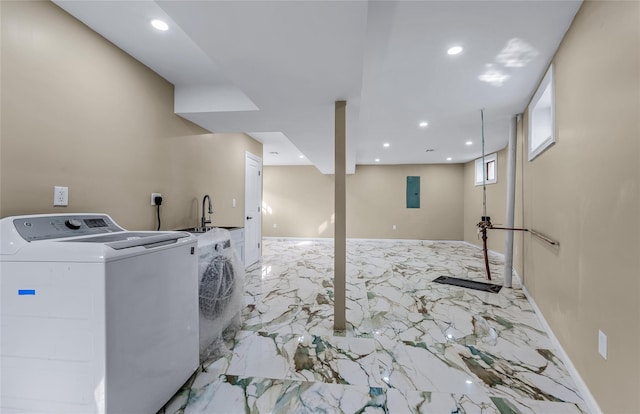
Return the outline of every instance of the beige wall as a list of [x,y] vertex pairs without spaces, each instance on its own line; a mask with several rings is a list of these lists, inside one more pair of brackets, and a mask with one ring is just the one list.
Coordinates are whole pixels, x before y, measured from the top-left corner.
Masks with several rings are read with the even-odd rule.
[[[477,226],[483,214],[483,185],[474,185],[475,177],[475,160],[464,164],[464,240],[475,245],[482,246],[482,240],[478,238]],[[497,152],[497,179],[495,184],[486,184],[486,197],[487,213],[494,225],[505,225],[506,215],[507,162],[507,149]],[[488,235],[488,249],[498,252],[504,253],[505,232],[500,230],[489,230]]]
[[[355,174],[347,177],[347,237],[356,238],[438,239],[461,240],[463,233],[462,213],[463,209],[463,165],[398,165],[394,166],[357,166]],[[264,200],[267,207],[263,215],[263,231],[265,236],[310,237],[333,237],[333,176],[323,175],[314,167],[264,167]],[[421,209],[406,209],[406,176],[421,176]],[[396,230],[391,229],[395,223]]]
[[[552,248],[529,235],[525,236],[524,277],[527,287],[603,411],[607,413],[640,413],[640,203],[639,199],[640,167],[640,2],[595,2],[587,1],[582,6],[555,57],[556,128],[557,143],[533,161],[523,163],[524,225],[560,241],[560,248]],[[608,360],[603,359],[598,353],[598,329],[608,335]],[[523,130],[527,131],[527,117],[523,121]]]
[[[481,247],[482,241],[477,232],[477,225],[481,218],[483,210],[483,186],[475,186],[475,160],[464,164],[464,240]],[[498,169],[497,183],[487,185],[487,214],[490,218],[495,227],[506,226],[506,198],[508,175],[508,151],[506,147],[497,153]],[[524,147],[521,134],[522,122],[519,120],[517,128],[516,167],[516,183],[514,221],[514,228],[524,228],[522,206],[522,163]],[[524,233],[515,231],[513,248],[514,254],[513,268],[519,276],[523,277],[523,265]],[[488,230],[488,248],[492,251],[505,254],[505,247],[506,231],[500,230]]]
[[[210,134],[173,113],[173,86],[50,2],[2,2],[1,6],[2,32],[0,196],[0,215],[81,212],[102,212],[110,214],[120,224],[129,229],[155,229],[155,208],[150,205],[150,192],[161,192],[165,198],[161,209],[163,230],[196,225],[203,194],[210,193],[214,202],[214,225],[243,225],[244,152],[249,151],[262,156],[262,145],[243,134]],[[53,185],[69,186],[69,206],[53,208]],[[237,198],[237,207],[232,209],[232,198]]]
[[[461,240],[463,233],[462,213],[463,209],[463,193],[462,189],[463,165],[432,165],[358,166],[354,174],[347,178],[347,231],[350,238],[384,238],[446,240]],[[406,176],[420,176],[421,196],[420,209],[406,208]],[[396,224],[396,230],[391,229]]]
[[263,236],[270,237],[283,237],[332,238],[334,234],[333,216],[334,204],[334,175],[323,175],[313,166],[264,166],[263,171]]
[[[244,218],[245,156],[247,151],[262,158],[262,144],[244,134],[204,134],[199,136],[167,138],[160,144],[168,167],[162,170],[163,178],[162,184],[170,200],[175,200],[175,207],[167,205],[167,213],[177,224],[171,228],[199,225],[202,209],[202,201],[204,194],[209,194],[213,204],[212,226],[244,226]],[[233,199],[237,201],[233,208]]]

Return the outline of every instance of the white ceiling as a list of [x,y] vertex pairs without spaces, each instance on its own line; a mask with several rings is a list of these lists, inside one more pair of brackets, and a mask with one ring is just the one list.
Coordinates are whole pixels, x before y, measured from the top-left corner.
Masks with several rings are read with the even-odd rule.
[[[540,1],[360,1],[354,0],[332,1],[134,1],[56,0],[55,3],[175,85],[175,112],[212,132],[245,132],[264,143],[264,165],[314,164],[323,174],[333,172],[334,101],[347,100],[347,171],[353,173],[357,164],[392,164],[466,162],[481,156],[481,132],[480,109],[484,109],[486,153],[490,153],[506,147],[509,119],[524,109],[582,1],[576,0]],[[168,22],[170,29],[159,33],[148,24],[157,17]],[[460,55],[450,56],[445,51],[454,44],[465,47]],[[417,126],[423,120],[430,122],[427,128]]]

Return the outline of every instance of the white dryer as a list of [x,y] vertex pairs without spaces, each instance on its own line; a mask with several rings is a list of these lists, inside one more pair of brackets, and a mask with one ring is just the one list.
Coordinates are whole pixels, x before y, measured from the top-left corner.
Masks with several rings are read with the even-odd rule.
[[198,262],[196,237],[184,232],[126,232],[108,216],[100,214],[71,214],[8,217],[0,220],[0,334],[1,338],[0,413],[156,413],[198,368]]

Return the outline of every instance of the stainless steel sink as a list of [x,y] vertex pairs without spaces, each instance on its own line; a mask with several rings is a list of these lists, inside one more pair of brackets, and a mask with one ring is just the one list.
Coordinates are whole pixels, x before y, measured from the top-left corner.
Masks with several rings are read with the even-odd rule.
[[206,226],[208,227],[194,227],[182,229],[177,230],[196,234],[202,234],[207,232],[215,228],[216,227],[210,227]]
[[194,227],[182,229],[177,230],[196,234],[202,234],[217,228],[221,229],[230,230],[238,229],[240,227],[232,227],[216,226],[214,227],[208,226],[204,227]]

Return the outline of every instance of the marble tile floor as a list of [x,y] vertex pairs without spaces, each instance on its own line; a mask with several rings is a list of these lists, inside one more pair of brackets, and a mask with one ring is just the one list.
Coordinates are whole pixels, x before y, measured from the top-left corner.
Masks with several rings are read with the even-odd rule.
[[[502,289],[498,294],[433,283],[433,279],[441,275],[486,281],[481,250],[463,242],[349,240],[347,244],[347,331],[338,333],[333,332],[333,243],[329,240],[264,239],[262,263],[247,272],[243,327],[227,344],[229,353],[217,359],[207,361],[162,410],[160,414],[228,413],[587,413],[586,405],[528,301],[518,286]],[[502,284],[502,259],[491,255],[492,284]]]

